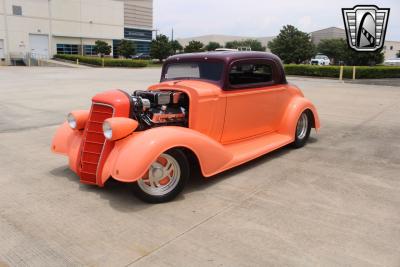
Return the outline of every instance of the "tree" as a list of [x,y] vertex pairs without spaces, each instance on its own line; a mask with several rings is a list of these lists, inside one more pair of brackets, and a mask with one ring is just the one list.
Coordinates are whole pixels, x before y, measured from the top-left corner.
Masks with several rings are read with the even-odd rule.
[[122,40],[118,47],[118,53],[126,58],[128,58],[133,55],[134,55],[136,50],[135,45],[132,41],[124,40]]
[[333,59],[334,64],[339,64],[340,61],[344,62],[345,60],[346,55],[346,51],[348,47],[346,43],[343,39],[339,38],[341,39],[325,39],[321,40],[317,47],[318,52],[327,56],[331,59]]
[[271,52],[277,55],[286,63],[294,63],[299,64],[304,61],[310,59],[315,53],[315,47],[311,40],[310,35],[297,29],[297,28],[291,25],[287,25],[282,28],[278,36],[268,43],[268,47],[270,48]]
[[217,49],[223,47],[217,42],[210,42],[205,46],[205,50],[208,51],[215,51]]
[[345,55],[345,61],[344,59],[345,64],[353,66],[373,66],[377,64],[381,64],[384,60],[384,54],[381,49],[374,52],[362,52],[354,51],[354,50],[347,47]]
[[105,42],[100,40],[97,40],[95,43],[94,50],[96,53],[101,55],[102,58],[105,55],[109,55],[111,52],[111,45],[107,45],[109,44]]
[[238,40],[227,42],[225,45],[226,48],[235,49],[237,49],[241,47],[250,47],[252,51],[265,51],[266,49],[267,48],[261,45],[263,44],[259,41],[255,39],[245,39],[247,40],[242,40],[238,41]]
[[176,40],[172,40],[174,41],[170,41],[171,49],[172,47],[173,54],[180,53],[183,51],[183,46]]
[[184,47],[184,52],[187,53],[202,52],[203,50],[204,44],[202,42],[193,40],[191,41],[190,41],[188,45]]
[[384,55],[381,50],[373,52],[361,52],[355,51],[348,46],[347,42],[343,39],[325,39],[320,42],[317,48],[318,52],[327,56],[334,59],[335,64],[342,62],[347,65],[354,65],[358,66],[365,65],[374,65],[382,63],[384,59]]
[[160,34],[161,35],[157,35],[156,39],[151,41],[150,52],[150,56],[157,59],[161,62],[166,58],[172,54],[172,49],[171,44],[167,36]]

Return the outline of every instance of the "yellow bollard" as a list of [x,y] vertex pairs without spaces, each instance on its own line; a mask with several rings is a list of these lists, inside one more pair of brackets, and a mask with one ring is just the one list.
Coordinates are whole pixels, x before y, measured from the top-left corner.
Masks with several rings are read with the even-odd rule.
[[76,62],[76,64],[79,65],[79,59],[77,57]]
[[104,58],[102,58],[102,67],[104,67]]
[[357,79],[356,78],[356,66],[353,66],[353,80]]
[[342,66],[340,66],[340,73],[339,80],[343,80],[343,71],[344,67]]

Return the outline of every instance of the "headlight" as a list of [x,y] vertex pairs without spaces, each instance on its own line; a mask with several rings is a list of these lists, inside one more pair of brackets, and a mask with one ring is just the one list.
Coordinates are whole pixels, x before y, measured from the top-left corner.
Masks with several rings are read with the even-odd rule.
[[103,124],[103,133],[106,139],[112,141],[119,140],[126,137],[136,130],[138,126],[138,122],[135,120],[129,118],[119,117],[115,117],[107,119],[106,119]]
[[111,140],[112,138],[112,128],[110,123],[106,121],[103,124],[103,132],[106,139]]
[[67,119],[68,124],[72,129],[76,130],[80,130],[84,129],[89,116],[89,111],[87,110],[79,110],[77,111],[72,111],[72,112],[68,114]]
[[72,129],[76,129],[77,123],[75,118],[73,114],[71,113],[69,113],[67,117],[67,120],[69,125]]

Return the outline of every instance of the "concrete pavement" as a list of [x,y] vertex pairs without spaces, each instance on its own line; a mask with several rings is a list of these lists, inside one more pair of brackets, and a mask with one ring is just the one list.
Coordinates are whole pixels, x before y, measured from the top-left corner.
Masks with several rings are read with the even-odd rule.
[[371,85],[384,86],[393,86],[400,87],[400,78],[389,78],[385,79],[363,79],[351,80],[349,79],[343,80],[348,83],[361,84]]
[[57,125],[63,121],[67,112],[73,109],[89,108],[91,95],[112,88],[132,90],[145,88],[158,80],[160,69],[89,69],[0,67],[0,265],[21,266],[315,266],[400,266],[400,87],[349,84],[338,81],[289,77],[317,105],[323,129],[317,134],[313,133],[309,144],[300,150],[285,148],[205,181],[194,179],[175,202],[158,205],[144,204],[132,196],[130,185],[113,182],[102,188],[79,184],[79,178],[68,169],[66,157],[50,154],[50,142]]

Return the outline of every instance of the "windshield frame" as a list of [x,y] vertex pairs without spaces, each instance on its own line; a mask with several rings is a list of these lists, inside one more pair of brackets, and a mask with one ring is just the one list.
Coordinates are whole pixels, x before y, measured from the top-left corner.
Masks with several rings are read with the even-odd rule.
[[[193,80],[203,81],[215,84],[222,86],[223,83],[225,79],[226,71],[226,64],[224,60],[211,58],[209,59],[195,59],[191,58],[193,59],[183,59],[178,61],[170,62],[164,64],[162,70],[160,82],[172,81]],[[206,62],[220,63],[222,67],[221,76],[219,80],[201,79],[203,78],[189,77],[169,78],[165,78],[168,68],[170,65],[190,63],[208,63]]]

